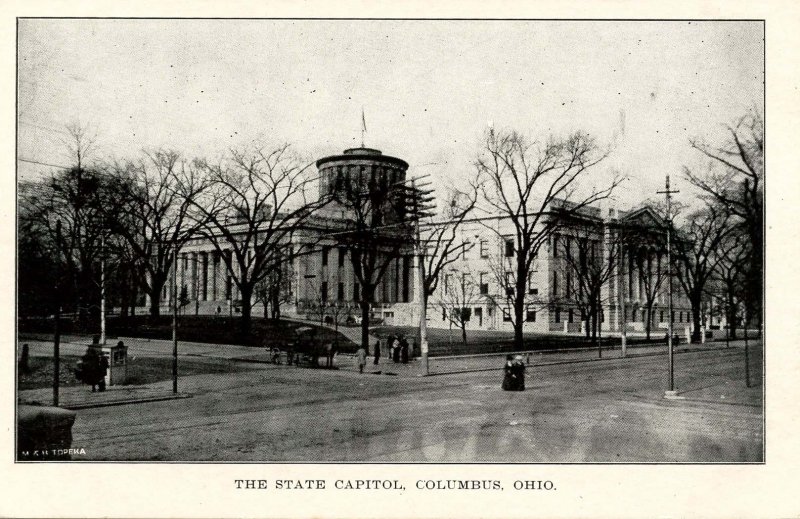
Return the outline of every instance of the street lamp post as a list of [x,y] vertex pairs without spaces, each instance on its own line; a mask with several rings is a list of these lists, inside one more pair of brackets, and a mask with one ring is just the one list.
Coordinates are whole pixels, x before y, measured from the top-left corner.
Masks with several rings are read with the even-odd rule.
[[[750,369],[749,362],[749,349],[748,328],[748,324],[747,307],[745,302],[743,309],[744,323],[744,333],[745,355],[745,369],[746,387],[751,387]],[[746,293],[742,300],[746,301]]]
[[[429,350],[427,335],[427,306],[425,290],[424,269],[424,254],[420,239],[420,235],[419,214],[415,215],[415,255],[417,263],[417,295],[419,302],[419,312],[420,316],[419,321],[420,351],[421,359],[422,375],[428,376],[429,372],[429,364],[428,360]],[[416,197],[416,180],[412,180],[412,189]]]
[[[60,277],[61,269],[57,262],[56,267],[56,281],[54,289],[55,300],[54,325],[54,350],[53,348],[54,362],[53,391],[53,406],[58,408],[59,402],[59,385],[60,363],[60,305],[61,301],[60,296]],[[61,242],[61,220],[57,220],[56,225],[56,235],[57,243]]]
[[410,179],[410,187],[406,187],[406,206],[414,220],[414,257],[416,262],[415,269],[416,278],[415,289],[419,307],[419,323],[418,327],[422,376],[427,376],[429,373],[428,359],[429,349],[427,334],[427,304],[425,292],[425,262],[426,247],[422,246],[419,220],[424,217],[432,215],[432,196],[433,190],[429,188],[430,182],[419,182],[431,175],[427,174]]
[[667,340],[668,356],[668,368],[669,374],[668,389],[665,393],[665,398],[677,398],[677,393],[674,387],[674,358],[673,343],[672,294],[673,290],[672,285],[671,237],[672,218],[671,209],[671,195],[680,191],[674,190],[670,190],[670,182],[669,175],[666,175],[666,190],[657,192],[665,195],[667,206],[667,263],[668,273],[667,277],[668,283],[668,336]]
[[100,286],[101,290],[100,297],[100,308],[101,318],[100,323],[101,327],[99,344],[102,345],[106,345],[106,291],[105,293],[106,283],[105,276],[106,270],[105,245],[105,233],[101,233],[101,275]]
[[173,350],[172,354],[173,358],[172,369],[173,393],[177,395],[178,389],[178,349],[177,334],[178,298],[177,278],[178,256],[179,250],[177,244],[175,247],[175,255],[173,263],[172,276],[172,334]]

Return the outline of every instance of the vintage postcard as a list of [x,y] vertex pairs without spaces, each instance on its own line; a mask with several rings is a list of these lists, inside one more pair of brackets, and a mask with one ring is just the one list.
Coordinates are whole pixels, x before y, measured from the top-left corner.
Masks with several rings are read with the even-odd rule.
[[[796,111],[794,99],[767,96],[782,74],[768,68],[772,37],[779,41],[768,14],[716,10],[683,16],[557,18],[517,14],[432,15],[347,13],[220,15],[38,12],[4,21],[13,36],[16,103],[8,119],[15,160],[9,187],[9,246],[17,259],[8,278],[13,290],[13,395],[8,395],[10,472],[29,482],[46,473],[51,482],[44,503],[31,491],[9,512],[58,516],[636,516],[652,498],[645,515],[732,516],[773,515],[745,501],[741,479],[765,488],[781,467],[787,394],[770,393],[767,381],[790,380],[796,360],[772,361],[766,345],[784,349],[768,274],[766,250],[787,173],[766,160],[766,124]],[[795,515],[797,507],[782,501],[776,515]]]

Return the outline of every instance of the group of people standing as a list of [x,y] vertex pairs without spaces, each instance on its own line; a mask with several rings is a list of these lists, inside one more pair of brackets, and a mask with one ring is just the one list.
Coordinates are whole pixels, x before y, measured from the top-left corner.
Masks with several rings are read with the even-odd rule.
[[[76,378],[86,384],[91,386],[91,391],[105,391],[106,387],[106,383],[105,379],[109,366],[109,359],[94,345],[90,345],[78,363],[75,372]],[[118,346],[122,346],[122,341],[119,341]]]
[[508,391],[525,391],[525,371],[526,367],[521,355],[507,355],[504,367],[504,376],[502,384],[502,389]]
[[[386,343],[389,353],[394,363],[403,363],[405,364],[409,362],[409,342],[403,335],[393,336],[391,335],[387,337]],[[380,349],[380,341],[376,341],[375,349],[377,354],[379,355]],[[376,356],[375,364],[379,363]]]
[[[388,353],[394,363],[408,363],[410,356],[410,345],[406,338],[401,335],[396,336],[389,336],[386,341]],[[367,351],[363,346],[358,349],[356,355],[356,359],[359,369],[362,374],[367,362]],[[382,354],[382,349],[381,340],[377,339],[374,345],[373,354],[373,365],[379,365]]]

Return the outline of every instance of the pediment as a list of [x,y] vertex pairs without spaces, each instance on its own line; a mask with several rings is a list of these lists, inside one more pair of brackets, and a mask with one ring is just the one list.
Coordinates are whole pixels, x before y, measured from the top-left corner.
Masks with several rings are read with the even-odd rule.
[[651,206],[645,206],[630,212],[622,219],[626,224],[641,227],[646,227],[661,228],[665,226],[665,221]]

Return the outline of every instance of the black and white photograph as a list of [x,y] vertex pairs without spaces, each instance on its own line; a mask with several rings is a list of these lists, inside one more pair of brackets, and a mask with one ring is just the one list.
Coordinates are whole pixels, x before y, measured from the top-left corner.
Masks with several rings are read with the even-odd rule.
[[[16,20],[16,261],[15,464],[82,464],[90,462],[317,464],[765,464],[765,440],[765,22],[758,19],[612,20],[216,18],[22,18]],[[330,480],[328,487],[459,489],[463,480]],[[308,482],[285,480],[286,488],[307,488]]]

